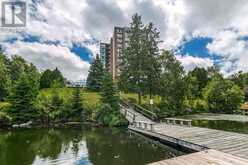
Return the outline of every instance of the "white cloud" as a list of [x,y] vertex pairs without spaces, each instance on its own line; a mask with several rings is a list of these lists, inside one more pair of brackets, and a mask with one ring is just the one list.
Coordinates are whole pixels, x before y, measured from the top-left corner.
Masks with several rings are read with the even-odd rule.
[[213,66],[213,64],[214,64],[212,60],[208,58],[204,58],[189,56],[190,55],[184,56],[177,55],[176,57],[182,64],[183,65],[186,72],[191,71],[195,68],[198,67],[207,69],[209,67]]
[[9,44],[5,45],[6,52],[9,56],[15,54],[19,55],[28,61],[34,64],[42,71],[46,69],[54,69],[57,67],[62,73],[65,77],[71,80],[81,80],[86,78],[89,67],[90,64],[86,62],[81,60],[78,56],[72,53],[67,47],[37,43],[28,43],[17,41],[19,42],[17,42],[13,44]]
[[207,47],[212,54],[217,54],[223,58],[221,65],[221,72],[225,75],[229,75],[239,71],[248,71],[248,42],[241,39],[239,37],[243,37],[236,33],[238,32],[231,31],[226,30],[226,31],[221,32],[216,35],[212,43],[208,44]]
[[[241,41],[238,38],[248,35],[248,23],[245,19],[248,15],[248,0],[181,0],[79,0],[51,0],[33,1],[29,0],[29,16],[26,34],[30,35],[39,36],[42,40],[55,41],[59,41],[64,48],[67,47],[69,55],[76,55],[69,51],[73,43],[81,44],[90,49],[93,55],[99,52],[99,44],[94,40],[100,40],[108,43],[112,35],[114,26],[128,26],[132,15],[137,12],[142,15],[145,23],[152,21],[161,30],[161,39],[164,41],[160,48],[172,49],[177,47],[182,44],[185,39],[189,40],[193,37],[208,37],[213,39],[213,43],[208,45],[209,51],[223,57],[221,71],[226,74],[240,70],[248,71],[247,66],[247,41]],[[0,33],[0,41],[13,37],[13,34],[4,34]],[[31,44],[22,42],[22,45],[27,47]],[[21,38],[23,34],[16,34],[17,38]],[[49,66],[48,64],[40,64],[36,63],[40,65]],[[200,60],[195,57],[195,62]],[[185,59],[189,59],[190,56],[186,56]],[[33,51],[34,55],[37,53],[41,53]],[[86,41],[94,41],[92,42],[84,42]],[[51,45],[47,45],[49,48]]]

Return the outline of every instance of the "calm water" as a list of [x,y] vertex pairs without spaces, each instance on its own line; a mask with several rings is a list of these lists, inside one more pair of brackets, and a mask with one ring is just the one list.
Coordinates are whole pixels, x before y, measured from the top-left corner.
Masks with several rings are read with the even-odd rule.
[[227,120],[193,120],[192,125],[195,126],[204,127],[214,129],[228,131],[240,133],[248,134],[248,122],[231,121]]
[[31,164],[38,165],[54,164],[53,165],[61,164],[66,165],[76,164],[74,165],[86,165],[90,164],[99,165],[143,165],[152,162],[174,157],[184,153],[181,152],[166,146],[156,145],[150,143],[144,138],[129,134],[126,130],[101,128],[71,128],[69,129],[43,129],[21,130],[16,130],[5,132],[0,132],[0,165],[27,165]]

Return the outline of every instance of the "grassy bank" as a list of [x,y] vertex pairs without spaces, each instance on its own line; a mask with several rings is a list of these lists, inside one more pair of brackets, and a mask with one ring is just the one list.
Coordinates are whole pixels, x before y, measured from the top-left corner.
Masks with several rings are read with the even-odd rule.
[[[96,107],[100,102],[100,100],[101,96],[96,92],[91,92],[84,89],[81,89],[81,97],[84,105],[88,107]],[[74,88],[60,88],[58,89],[60,97],[66,102],[70,101],[69,99],[72,97]],[[53,89],[45,89],[41,90],[38,97],[42,95],[47,97],[51,97],[53,93]]]

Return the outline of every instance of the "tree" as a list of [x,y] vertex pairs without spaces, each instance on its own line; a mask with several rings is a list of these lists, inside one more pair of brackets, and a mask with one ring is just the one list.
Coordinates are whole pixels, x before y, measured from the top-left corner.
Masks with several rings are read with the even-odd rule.
[[10,88],[11,82],[11,81],[8,69],[5,62],[6,62],[6,58],[0,51],[0,101],[4,99],[8,96]]
[[50,88],[55,81],[56,81],[57,85],[61,86],[59,87],[64,87],[65,85],[65,80],[62,74],[58,68],[56,66],[55,70],[53,70],[51,77],[52,80],[51,81]]
[[183,67],[182,67],[180,62],[176,59],[174,55],[168,51],[163,51],[160,61],[161,63],[161,69],[162,71],[160,83],[160,88],[159,93],[162,98],[162,100],[161,107],[164,112],[173,115],[180,114],[180,113],[183,109],[183,103],[185,92],[184,79],[183,81],[184,72]]
[[244,100],[244,94],[242,90],[239,87],[229,80],[226,80],[222,78],[217,78],[215,79],[214,79],[208,84],[204,90],[204,97],[208,104],[210,111],[216,113],[232,113],[236,110],[240,109],[240,107]]
[[18,56],[14,55],[16,56],[12,56],[12,61],[11,59],[10,67],[11,79],[13,83],[14,83],[19,80],[20,76],[25,72],[26,72],[27,68],[28,68],[28,64],[26,62],[22,57]]
[[96,91],[100,91],[102,87],[102,80],[104,76],[104,72],[105,73],[103,65],[99,57],[99,56],[98,54],[96,58],[90,67],[89,72],[87,79],[86,85],[89,90]]
[[56,87],[64,87],[65,85],[65,81],[63,76],[57,67],[56,69],[52,71],[48,69],[44,71],[42,75],[41,74],[40,83],[40,89],[49,88],[51,88],[56,82]]
[[109,104],[114,110],[118,110],[119,108],[119,98],[118,91],[116,86],[113,82],[113,80],[110,74],[109,73],[105,73],[105,75],[102,82],[103,82],[102,85],[101,95],[102,97],[101,101],[105,104]]
[[53,80],[52,79],[52,73],[54,73],[50,70],[48,69],[44,71],[41,76],[40,83],[40,89],[49,88],[50,88]]
[[187,94],[188,98],[194,99],[203,97],[202,96],[202,90],[205,88],[209,81],[208,72],[203,68],[196,67],[193,71],[190,71],[187,75],[185,79],[187,88]]
[[158,85],[161,70],[160,69],[160,65],[158,60],[159,56],[159,51],[158,44],[160,43],[159,36],[159,32],[154,26],[152,23],[148,23],[150,24],[144,28],[144,32],[145,36],[143,40],[142,41],[142,49],[143,57],[142,55],[143,61],[143,66],[142,68],[145,72],[146,78],[144,81],[144,90],[147,94],[148,92],[151,100],[152,99],[152,95],[156,94],[158,91]]
[[144,37],[143,24],[141,18],[142,17],[137,14],[135,14],[132,18],[128,47],[124,51],[123,61],[120,78],[121,86],[122,89],[124,89],[138,93],[139,99],[139,103],[141,103],[141,95],[144,87],[144,83],[147,76],[144,71],[144,62],[142,46],[142,41]]
[[[69,118],[77,118],[77,119],[82,117],[83,114],[82,114],[84,110],[83,103],[82,104],[82,99],[81,95],[80,88],[76,88],[73,90],[72,103],[72,108],[71,106],[70,111]],[[84,117],[80,120],[85,119],[85,116],[83,116]]]
[[30,83],[30,78],[26,73],[22,73],[19,77],[12,90],[9,99],[10,104],[11,102],[11,108],[10,106],[9,112],[13,120],[17,122],[26,122],[26,121],[34,119],[36,116],[36,112],[34,109],[34,102],[37,95],[37,94],[34,89],[38,87],[32,86],[35,84]]

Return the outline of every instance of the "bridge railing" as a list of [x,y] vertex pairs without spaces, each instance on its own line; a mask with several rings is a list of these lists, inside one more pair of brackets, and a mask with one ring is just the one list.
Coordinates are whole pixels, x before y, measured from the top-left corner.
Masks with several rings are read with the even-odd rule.
[[141,121],[137,122],[134,122],[132,125],[132,127],[145,130],[150,131],[154,131],[154,123],[150,122],[146,122]]
[[154,121],[158,119],[158,116],[156,115],[157,114],[144,108],[136,104],[130,103],[124,98],[121,98],[121,104],[122,104],[128,107],[131,107],[136,111],[148,118]]
[[129,111],[128,110],[126,107],[121,107],[121,109],[120,109],[122,113],[126,118],[127,119],[129,119],[129,122],[134,123],[136,119],[136,114]]
[[183,119],[171,118],[166,118],[162,120],[164,122],[168,124],[176,125],[185,126],[191,127],[192,125],[192,120]]

